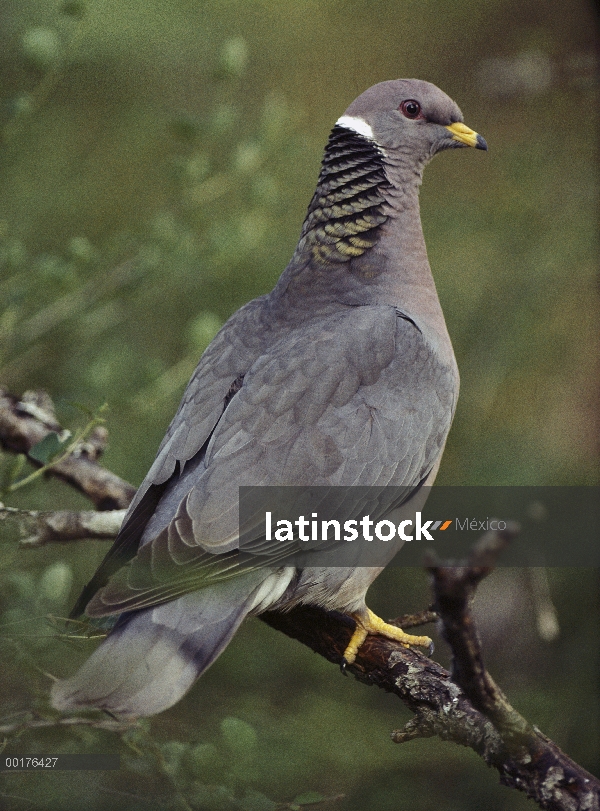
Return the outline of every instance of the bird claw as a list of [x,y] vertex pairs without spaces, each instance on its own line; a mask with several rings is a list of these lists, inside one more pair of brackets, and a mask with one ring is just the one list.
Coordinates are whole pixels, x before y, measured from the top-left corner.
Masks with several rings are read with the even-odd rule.
[[343,675],[347,677],[348,676],[347,669],[348,664],[349,664],[345,657],[342,657],[340,664],[340,670]]
[[427,648],[427,654],[429,658],[433,655],[435,648],[434,642],[432,640]]

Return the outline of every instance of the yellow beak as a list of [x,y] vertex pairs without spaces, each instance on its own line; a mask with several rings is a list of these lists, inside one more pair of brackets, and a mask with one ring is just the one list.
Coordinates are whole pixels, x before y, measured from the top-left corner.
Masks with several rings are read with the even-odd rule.
[[452,139],[457,141],[467,146],[479,149],[486,150],[488,149],[485,139],[480,135],[462,123],[457,122],[445,127],[452,133]]

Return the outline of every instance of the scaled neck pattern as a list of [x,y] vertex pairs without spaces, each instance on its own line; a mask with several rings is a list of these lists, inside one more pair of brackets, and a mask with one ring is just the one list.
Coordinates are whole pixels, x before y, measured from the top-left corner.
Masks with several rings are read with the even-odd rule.
[[311,258],[321,263],[343,263],[360,256],[368,249],[374,246],[380,236],[381,226],[388,220],[388,214],[384,212],[385,197],[384,192],[391,189],[384,167],[384,154],[375,142],[353,130],[336,124],[332,131],[326,148],[316,190],[308,209],[301,235],[301,243],[303,251],[310,251]]
[[418,194],[423,165],[415,165],[414,157],[381,148],[371,135],[369,124],[361,119],[343,116],[332,130],[325,152],[316,190],[310,204],[295,253],[268,299],[270,318],[291,321],[296,313],[302,321],[308,312],[312,315],[345,305],[352,306],[383,304],[397,307],[424,330],[429,322],[445,330],[441,309],[428,262],[419,213]]

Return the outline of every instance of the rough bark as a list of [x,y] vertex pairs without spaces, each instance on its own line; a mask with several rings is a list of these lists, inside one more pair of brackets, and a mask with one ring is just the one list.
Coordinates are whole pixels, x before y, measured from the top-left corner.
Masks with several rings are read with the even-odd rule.
[[0,521],[13,517],[19,521],[22,537],[19,545],[26,547],[38,547],[51,543],[63,543],[88,539],[112,540],[116,537],[125,516],[126,510],[94,511],[52,511],[22,510],[0,505]]

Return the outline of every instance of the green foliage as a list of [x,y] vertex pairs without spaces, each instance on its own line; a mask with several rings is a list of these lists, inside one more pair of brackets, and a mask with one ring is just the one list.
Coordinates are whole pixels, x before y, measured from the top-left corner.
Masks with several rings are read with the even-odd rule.
[[65,561],[57,561],[49,566],[45,571],[42,576],[39,587],[41,600],[57,604],[61,606],[65,604],[70,594],[73,578],[71,567]]
[[22,43],[23,55],[36,66],[42,69],[47,69],[58,62],[62,54],[62,50],[60,40],[58,34],[53,29],[40,27],[30,29],[23,34]]
[[65,447],[69,444],[69,440],[71,436],[70,432],[62,438],[55,432],[51,432],[33,447],[30,452],[30,456],[44,465],[47,465],[59,452],[64,451]]
[[251,725],[237,718],[227,717],[221,723],[221,731],[224,739],[231,753],[232,760],[243,763],[251,760],[254,754],[257,742],[257,738],[256,733]]
[[325,799],[322,795],[316,792],[307,792],[294,798],[292,802],[293,806],[300,806],[312,805],[320,802]]
[[[428,169],[422,193],[422,213],[429,254],[461,369],[461,398],[438,482],[455,484],[582,484],[596,481],[591,438],[595,252],[592,89],[576,66],[591,49],[586,5],[518,3],[507,0],[430,4],[354,1],[328,4],[277,2],[66,2],[51,4],[33,1],[15,5],[0,37],[3,46],[0,171],[0,384],[18,394],[29,388],[47,388],[57,404],[60,424],[72,426],[72,438],[50,435],[33,451],[43,466],[54,464],[96,418],[99,403],[111,403],[106,466],[134,483],[144,476],[200,354],[236,307],[271,289],[294,249],[330,126],[359,92],[374,82],[401,75],[430,78],[459,101],[468,123],[488,138],[490,154],[444,154]],[[30,722],[57,717],[48,707],[49,676],[71,674],[107,629],[91,624],[63,623],[74,600],[107,550],[101,541],[21,551],[15,525],[0,522],[0,725],[25,724],[7,737],[5,752],[120,752],[121,772],[100,774],[10,775],[0,801],[10,811],[43,803],[49,811],[173,808],[220,809],[330,808],[337,797],[343,809],[525,808],[526,800],[497,786],[497,778],[470,753],[434,740],[393,747],[388,732],[407,718],[396,700],[343,679],[331,666],[255,621],[246,624],[218,662],[183,701],[163,715],[121,733],[88,726],[36,728]],[[486,649],[495,677],[520,710],[592,770],[598,749],[595,657],[599,627],[593,574],[565,570],[550,573],[562,634],[549,646],[531,632],[536,620],[517,572],[482,618]],[[539,94],[493,95],[478,83],[481,60],[541,48],[561,80]],[[90,508],[81,495],[40,473],[29,479],[24,456],[0,455],[2,499],[25,509]],[[430,595],[422,572],[386,571],[371,590],[371,604],[385,617],[427,606]],[[567,126],[564,110],[580,111]],[[82,416],[72,403],[84,403],[90,412]]]
[[19,477],[25,460],[24,455],[19,454],[15,463],[7,465],[2,478],[3,482],[0,494],[9,495],[39,479],[53,467],[63,461],[73,453],[80,451],[83,444],[96,427],[104,423],[104,418],[100,415],[106,411],[106,403],[94,412],[84,406],[78,406],[79,410],[84,412],[89,418],[88,422],[74,434],[68,429],[63,430],[60,435],[52,430],[41,440],[32,447],[29,453],[30,457],[42,465],[24,477]]

